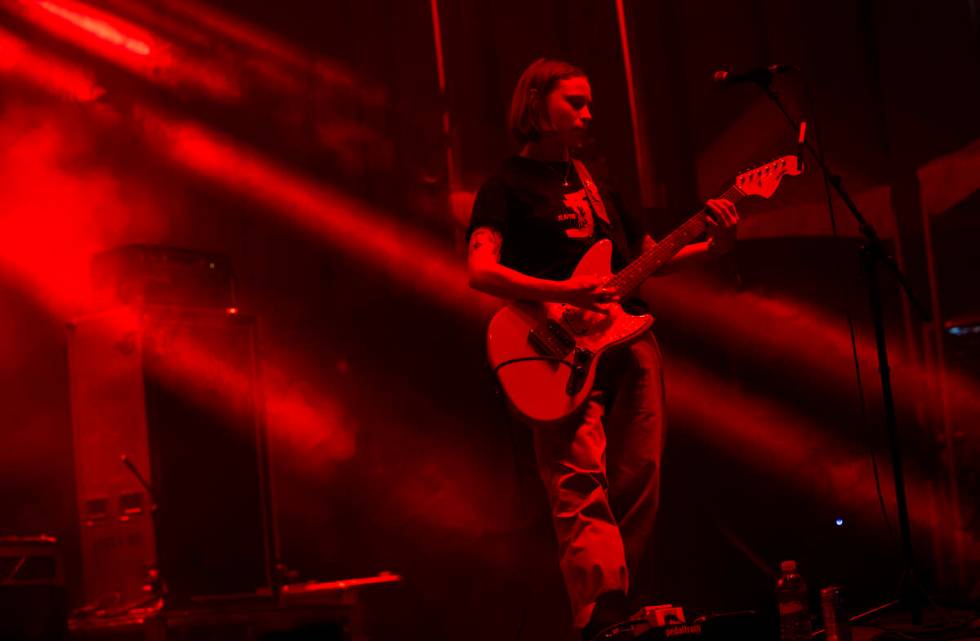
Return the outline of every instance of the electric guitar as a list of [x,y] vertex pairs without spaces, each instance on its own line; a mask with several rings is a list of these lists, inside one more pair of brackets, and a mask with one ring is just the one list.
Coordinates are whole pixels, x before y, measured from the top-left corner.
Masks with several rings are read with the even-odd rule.
[[[579,408],[592,389],[599,360],[606,350],[628,343],[650,328],[653,322],[653,316],[628,314],[619,303],[603,304],[609,315],[589,314],[570,304],[518,301],[509,304],[497,312],[489,324],[487,335],[488,359],[511,406],[531,423],[546,424],[561,421]],[[701,209],[669,235],[614,275],[611,271],[613,245],[609,239],[600,240],[587,251],[574,270],[573,277],[601,276],[605,287],[621,298],[627,296],[682,249],[705,231],[707,212]],[[768,198],[775,192],[783,176],[801,174],[802,168],[797,156],[785,156],[737,175],[732,186],[719,197],[735,202],[749,196]]]

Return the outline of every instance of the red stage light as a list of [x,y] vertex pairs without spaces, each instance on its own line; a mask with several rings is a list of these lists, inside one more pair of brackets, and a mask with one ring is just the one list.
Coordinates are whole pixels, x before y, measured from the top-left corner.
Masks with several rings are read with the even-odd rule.
[[217,64],[214,52],[209,52],[206,58],[194,55],[139,26],[116,15],[75,0],[20,0],[21,15],[56,37],[141,76],[150,82],[181,90],[188,88],[204,93],[214,99],[227,101],[238,98],[241,92],[237,82],[238,73],[228,65]]
[[94,101],[105,93],[91,73],[76,66],[61,61],[33,50],[28,44],[18,37],[0,29],[0,74],[20,79],[60,97],[80,102]]
[[101,248],[105,229],[127,219],[128,213],[117,191],[119,184],[109,171],[92,165],[81,171],[69,167],[75,140],[69,127],[42,117],[43,111],[8,109],[0,134],[0,175],[6,178],[0,194],[0,270],[59,318],[71,317],[84,307],[89,297],[88,265],[91,254]]
[[325,242],[383,270],[396,280],[463,315],[483,319],[494,303],[470,289],[462,260],[414,226],[392,220],[367,203],[293,172],[244,145],[192,122],[174,120],[160,114],[146,111],[143,118],[158,133],[151,139],[170,160],[232,192],[251,198],[313,233]]
[[54,15],[62,18],[72,24],[104,41],[124,49],[134,54],[147,57],[151,51],[150,45],[144,40],[128,35],[121,30],[124,26],[117,27],[113,25],[108,17],[100,16],[93,8],[82,5],[73,5],[78,8],[84,7],[87,13],[83,13],[65,4],[59,4],[45,0],[34,0],[37,5]]
[[[819,386],[836,394],[855,388],[855,371],[850,338],[844,320],[834,320],[815,303],[783,297],[773,298],[750,292],[733,292],[724,290],[693,277],[679,275],[650,281],[644,287],[644,296],[653,303],[654,312],[659,307],[682,325],[727,349],[750,353],[754,360],[771,363],[785,370],[788,375],[807,376],[801,383]],[[890,356],[895,384],[898,390],[914,390],[918,392],[896,395],[897,410],[915,416],[928,401],[924,392],[935,388],[934,374],[925,365],[911,361],[895,349]],[[954,371],[945,371],[948,392],[959,397],[972,416],[980,417],[980,387],[975,380]],[[863,368],[876,366],[873,340],[859,336],[857,343],[858,356]]]
[[[877,511],[878,498],[871,461],[863,450],[855,450],[853,443],[832,436],[832,431],[774,398],[751,394],[740,386],[723,380],[704,370],[674,359],[668,362],[668,405],[693,429],[698,430],[703,442],[799,488],[800,492],[839,507],[846,507],[850,513],[871,513]],[[913,525],[932,532],[938,537],[952,540],[954,533],[935,518],[932,482],[908,471],[906,480]],[[882,477],[884,496],[892,496],[888,478]]]
[[158,53],[160,46],[149,32],[112,14],[75,0],[21,0],[24,16],[53,35],[70,42],[100,56],[109,57],[129,67],[138,68],[148,64],[152,53]]

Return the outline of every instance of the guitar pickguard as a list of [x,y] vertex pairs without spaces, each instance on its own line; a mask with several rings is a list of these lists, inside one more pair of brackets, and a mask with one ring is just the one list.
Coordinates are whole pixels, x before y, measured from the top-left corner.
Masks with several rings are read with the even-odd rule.
[[591,390],[597,365],[605,351],[627,343],[641,334],[653,324],[651,316],[634,316],[625,312],[618,304],[609,305],[609,316],[587,333],[577,333],[562,320],[567,306],[554,304],[514,303],[499,311],[491,322],[488,334],[488,355],[510,404],[523,416],[536,423],[553,423],[566,417],[577,409]]

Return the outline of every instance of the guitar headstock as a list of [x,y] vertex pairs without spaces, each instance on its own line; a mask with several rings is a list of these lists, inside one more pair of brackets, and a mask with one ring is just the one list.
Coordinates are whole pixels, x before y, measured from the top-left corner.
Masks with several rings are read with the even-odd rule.
[[798,175],[802,173],[802,168],[798,156],[788,155],[741,173],[735,178],[735,186],[745,195],[754,195],[768,198],[776,191],[783,176],[790,175]]

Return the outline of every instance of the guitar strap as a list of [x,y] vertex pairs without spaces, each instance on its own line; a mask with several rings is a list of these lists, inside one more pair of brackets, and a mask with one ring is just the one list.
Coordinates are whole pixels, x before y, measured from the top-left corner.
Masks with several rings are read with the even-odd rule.
[[611,223],[597,187],[584,163],[574,158],[572,161],[580,180],[584,186],[586,195],[596,215],[608,224],[612,224]]

